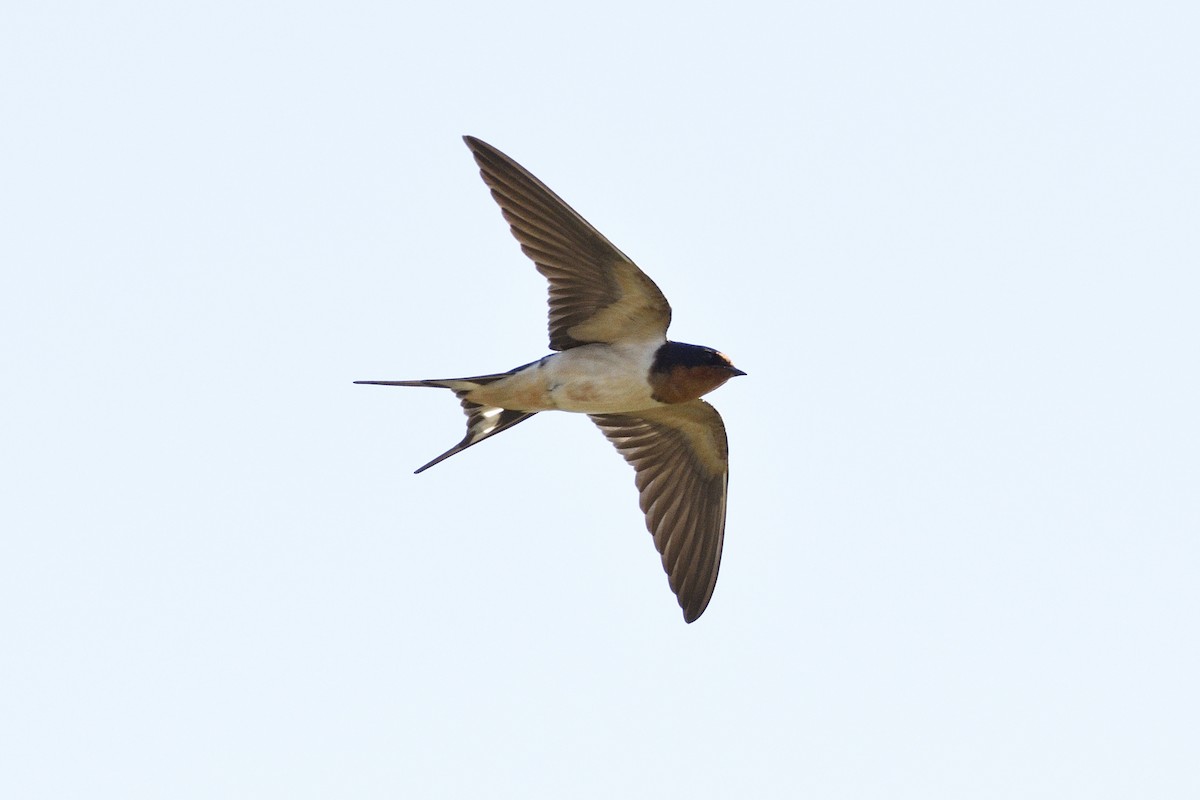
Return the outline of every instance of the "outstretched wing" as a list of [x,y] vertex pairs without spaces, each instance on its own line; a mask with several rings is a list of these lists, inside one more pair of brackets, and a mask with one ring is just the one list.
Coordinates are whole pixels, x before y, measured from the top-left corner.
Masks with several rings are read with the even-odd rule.
[[721,558],[725,523],[728,476],[728,447],[724,425],[716,409],[702,400],[670,405],[627,414],[589,415],[635,470],[641,508],[686,621],[690,623],[702,615],[714,591]]
[[549,280],[549,322],[550,348],[564,350],[587,343],[664,338],[672,315],[669,304],[657,286],[636,265],[551,190],[512,159],[481,140],[468,136],[463,139],[471,150],[483,177],[524,253],[532,259],[540,273]]

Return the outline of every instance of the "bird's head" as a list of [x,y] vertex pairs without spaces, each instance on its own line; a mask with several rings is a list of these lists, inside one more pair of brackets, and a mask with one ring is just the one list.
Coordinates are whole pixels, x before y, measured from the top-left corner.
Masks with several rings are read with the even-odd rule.
[[654,399],[666,403],[681,403],[696,399],[714,390],[733,377],[745,375],[744,371],[734,367],[729,358],[720,352],[708,347],[668,341],[657,352],[651,370],[650,378]]

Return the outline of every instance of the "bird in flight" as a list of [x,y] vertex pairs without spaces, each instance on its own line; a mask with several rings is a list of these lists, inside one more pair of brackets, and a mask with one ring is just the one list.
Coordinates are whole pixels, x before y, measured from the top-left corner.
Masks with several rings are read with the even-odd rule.
[[444,388],[454,392],[467,416],[467,434],[460,443],[418,469],[418,473],[543,411],[556,410],[587,414],[634,469],[640,504],[669,580],[688,624],[698,618],[708,606],[716,583],[723,545],[728,477],[728,448],[724,423],[715,408],[699,398],[743,373],[723,354],[711,348],[666,340],[672,310],[659,288],[633,262],[537,178],[499,150],[468,135],[465,141],[522,250],[549,281],[549,336],[552,355],[506,372],[465,378],[394,381],[356,381],[363,384]]

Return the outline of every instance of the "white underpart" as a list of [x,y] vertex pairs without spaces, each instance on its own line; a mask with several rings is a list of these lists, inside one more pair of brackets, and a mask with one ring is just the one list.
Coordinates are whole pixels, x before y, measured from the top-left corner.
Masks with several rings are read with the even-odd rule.
[[470,433],[477,436],[481,436],[491,432],[497,425],[499,421],[499,417],[505,409],[499,408],[486,407],[479,411],[479,419],[477,423],[470,428]]
[[516,410],[530,411],[559,410],[583,413],[616,413],[640,410],[661,405],[652,398],[648,378],[654,355],[664,341],[660,339],[645,342],[585,345],[551,355],[510,377],[482,387],[471,393],[471,401]]

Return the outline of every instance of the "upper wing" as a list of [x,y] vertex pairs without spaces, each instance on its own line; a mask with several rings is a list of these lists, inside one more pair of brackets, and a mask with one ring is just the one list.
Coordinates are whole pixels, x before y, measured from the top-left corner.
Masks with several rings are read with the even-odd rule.
[[589,415],[636,471],[636,484],[640,493],[640,503],[673,590],[689,624],[699,617],[709,603],[716,583],[723,545],[728,477],[728,448],[724,425],[716,409],[701,399],[627,414]]
[[512,159],[481,140],[469,136],[463,137],[523,251],[534,261],[538,269],[549,281],[549,320],[550,348],[561,351],[587,343],[664,337],[672,315],[669,304],[657,286],[636,265],[552,191]]

